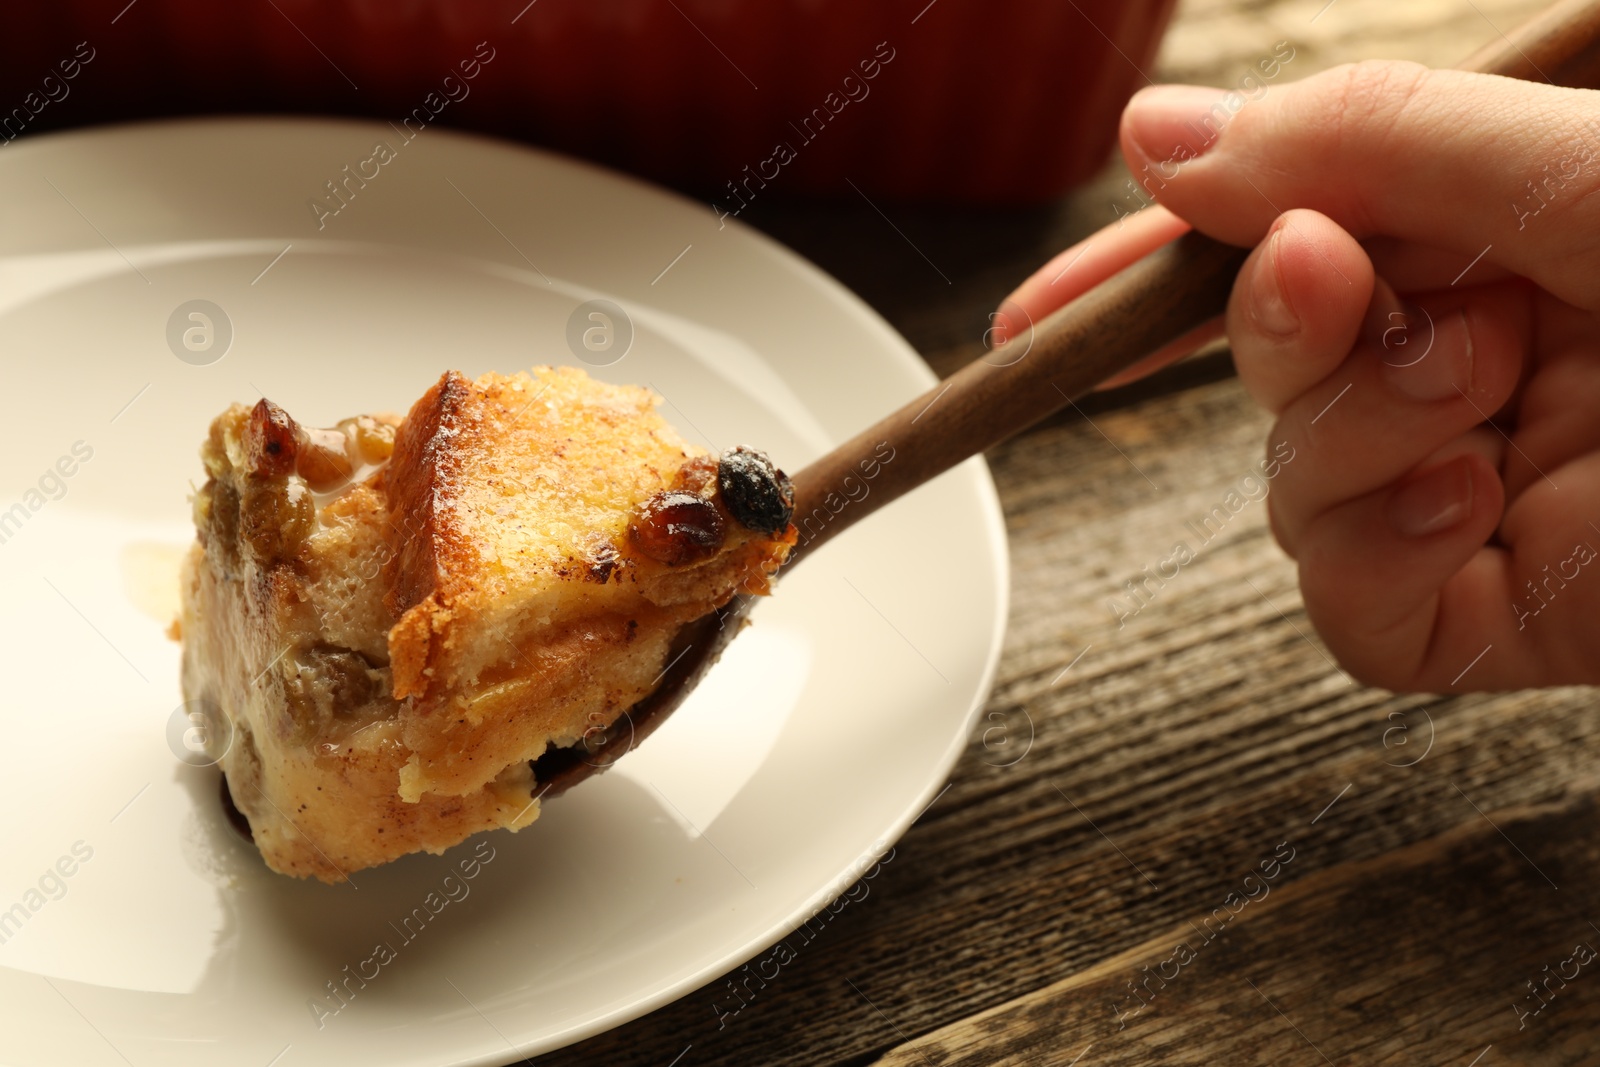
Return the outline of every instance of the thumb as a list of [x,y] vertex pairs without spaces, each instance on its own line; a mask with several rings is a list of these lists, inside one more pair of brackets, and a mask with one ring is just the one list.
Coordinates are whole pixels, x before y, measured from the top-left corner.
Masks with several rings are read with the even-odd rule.
[[1122,119],[1122,145],[1131,168],[1162,203],[1212,237],[1238,245],[1256,245],[1279,214],[1305,207],[1324,213],[1357,237],[1387,236],[1459,253],[1462,268],[1482,252],[1484,262],[1532,279],[1557,296],[1586,309],[1600,308],[1600,199],[1591,195],[1600,189],[1600,124],[1593,121],[1600,93],[1394,62],[1369,62],[1339,67],[1250,99],[1235,93],[1180,86],[1145,89],[1132,99]]

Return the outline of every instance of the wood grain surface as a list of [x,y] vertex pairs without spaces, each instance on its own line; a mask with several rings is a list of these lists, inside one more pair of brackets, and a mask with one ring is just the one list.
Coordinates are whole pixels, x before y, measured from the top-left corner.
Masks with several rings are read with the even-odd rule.
[[[1008,640],[985,718],[943,793],[865,888],[767,984],[734,974],[640,1020],[537,1061],[551,1065],[917,1065],[1376,1064],[1480,1067],[1600,1064],[1600,958],[1579,962],[1600,948],[1600,715],[1592,689],[1456,696],[1398,696],[1356,685],[1333,665],[1304,617],[1291,564],[1265,530],[1263,447],[1267,425],[1216,352],[1128,390],[1098,395],[989,454],[1010,534],[1014,586]],[[865,204],[767,204],[753,220],[854,286],[947,373],[976,355],[988,312],[1014,283],[1054,251],[1107,221],[1120,176],[1115,170],[1059,205],[1017,213],[888,208],[898,232]],[[1452,64],[1541,5],[1509,0],[1343,0],[1308,2],[1197,0],[1184,4],[1153,78],[1227,85],[1277,39],[1297,42],[1296,75],[1364,54]],[[1195,556],[1172,575],[1179,542]]]

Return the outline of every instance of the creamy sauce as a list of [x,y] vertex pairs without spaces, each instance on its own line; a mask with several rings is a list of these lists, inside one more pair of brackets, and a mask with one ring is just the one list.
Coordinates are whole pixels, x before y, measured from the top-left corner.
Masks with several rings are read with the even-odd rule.
[[165,627],[170,626],[178,616],[181,608],[180,587],[180,569],[189,547],[160,542],[136,541],[124,545],[120,557],[120,568],[125,593],[131,603],[141,612]]

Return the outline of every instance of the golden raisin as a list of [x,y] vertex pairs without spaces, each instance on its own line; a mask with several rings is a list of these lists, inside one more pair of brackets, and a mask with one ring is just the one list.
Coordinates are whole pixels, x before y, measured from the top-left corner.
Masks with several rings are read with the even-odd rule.
[[678,490],[665,490],[654,495],[642,505],[635,520],[629,527],[630,540],[643,555],[670,566],[677,566],[702,560],[714,554],[723,544],[725,524],[716,505],[703,497]]
[[329,645],[299,647],[283,657],[279,669],[284,689],[284,704],[287,716],[281,729],[292,742],[303,744],[322,734],[336,721],[354,719],[358,711],[382,695],[384,686],[379,672],[371,668],[363,656],[351,650]]
[[387,461],[393,452],[395,437],[395,427],[380,422],[370,416],[362,416],[354,420],[354,438],[361,459],[366,463],[376,465]]
[[197,501],[197,509],[203,505],[205,513],[205,528],[208,538],[215,541],[225,553],[231,554],[236,551],[241,513],[240,498],[233,486],[227,482],[215,481],[208,483]]
[[246,469],[249,473],[262,478],[277,478],[286,476],[295,469],[298,446],[299,428],[295,422],[281,407],[264,398],[252,409],[242,440]]
[[311,533],[314,521],[314,505],[310,494],[302,483],[258,482],[249,485],[241,496],[239,518],[240,536],[257,562],[266,563],[289,558],[296,554],[305,538]]
[[306,429],[301,436],[296,470],[315,492],[331,492],[347,484],[354,472],[354,465],[349,454],[351,442],[341,430]]
[[718,462],[716,456],[704,455],[689,459],[680,467],[672,482],[672,488],[705,497],[710,497],[717,482]]

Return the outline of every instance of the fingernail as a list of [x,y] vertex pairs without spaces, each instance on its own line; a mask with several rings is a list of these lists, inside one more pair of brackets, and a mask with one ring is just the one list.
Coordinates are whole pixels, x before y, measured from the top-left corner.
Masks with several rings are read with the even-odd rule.
[[1415,538],[1430,536],[1458,525],[1470,515],[1473,498],[1473,484],[1469,461],[1464,457],[1417,476],[1398,488],[1387,502],[1387,516],[1394,529],[1403,536]]
[[1125,114],[1129,132],[1134,142],[1150,161],[1157,162],[1192,159],[1202,154],[1213,145],[1232,114],[1223,101],[1227,91],[1213,88],[1192,86],[1157,86],[1143,89],[1130,100]]
[[1257,325],[1268,334],[1285,337],[1298,332],[1300,320],[1286,299],[1279,269],[1279,257],[1282,245],[1282,227],[1272,232],[1254,266],[1251,282],[1251,314]]
[[1026,358],[1031,350],[1034,342],[1034,325],[1031,317],[1025,308],[1008,297],[991,317],[993,323],[987,332],[988,350],[977,357],[985,363],[997,367],[1009,367]]
[[1009,336],[1009,322],[1003,307],[998,311],[990,313],[990,326],[986,332],[984,339],[986,349],[992,350],[1005,344]]
[[1392,334],[1387,348],[1380,342],[1378,350],[1383,363],[1382,374],[1399,393],[1414,400],[1430,402],[1457,397],[1471,390],[1474,354],[1472,338],[1464,309],[1434,317],[1421,307],[1400,312],[1405,319],[1403,340],[1400,333]]
[[1398,295],[1384,279],[1376,278],[1370,305],[1362,324],[1361,337],[1380,354],[1384,362],[1392,366],[1406,366],[1418,361],[1427,347],[1433,332],[1431,321],[1421,308]]

